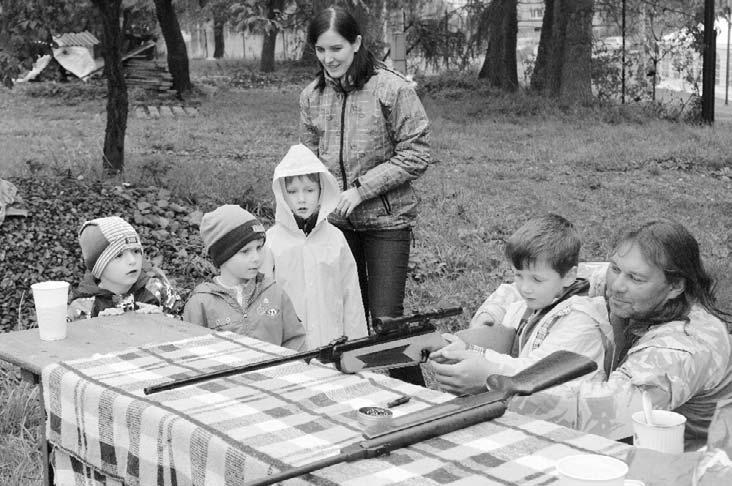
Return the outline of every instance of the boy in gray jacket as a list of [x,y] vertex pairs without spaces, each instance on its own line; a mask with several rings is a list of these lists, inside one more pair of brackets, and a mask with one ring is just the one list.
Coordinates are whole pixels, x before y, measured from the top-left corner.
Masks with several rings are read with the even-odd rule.
[[201,283],[194,290],[185,306],[183,319],[218,331],[230,331],[298,351],[304,350],[306,346],[305,331],[289,298],[279,285],[259,272],[265,238],[265,228],[253,215],[236,205],[224,205],[204,215],[201,221],[200,230],[205,250],[219,270],[219,275],[210,282]]

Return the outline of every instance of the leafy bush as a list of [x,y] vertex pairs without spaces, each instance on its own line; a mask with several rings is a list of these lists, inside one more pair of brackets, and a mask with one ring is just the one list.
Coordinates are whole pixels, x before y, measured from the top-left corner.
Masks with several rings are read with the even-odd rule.
[[54,98],[62,100],[65,105],[74,104],[92,99],[100,99],[106,97],[106,81],[99,79],[86,82],[87,83],[77,80],[65,83],[49,82],[29,82],[17,86],[17,89],[27,96],[34,98]]
[[[597,98],[602,102],[620,101],[622,95],[622,76],[623,56],[620,50],[611,48],[604,43],[598,42],[593,45],[591,64],[591,74],[593,89]],[[625,57],[626,83],[625,96],[627,100],[639,100],[649,98],[649,86],[642,68],[640,54],[637,50],[626,50]]]

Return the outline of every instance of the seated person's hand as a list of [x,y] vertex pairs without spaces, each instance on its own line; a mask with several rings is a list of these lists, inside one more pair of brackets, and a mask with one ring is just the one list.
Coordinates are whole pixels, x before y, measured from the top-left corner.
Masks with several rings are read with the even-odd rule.
[[475,328],[483,326],[493,326],[494,324],[492,316],[489,313],[485,312],[478,311],[473,317],[469,325],[469,328]]
[[445,358],[445,351],[449,355],[453,352],[467,349],[467,344],[458,337],[449,333],[443,333],[442,336],[448,343],[447,345],[437,350],[430,353],[429,358],[431,361],[435,361],[439,363],[455,363],[456,361]]
[[443,355],[446,362],[442,363],[430,360],[431,365],[435,373],[435,377],[442,389],[459,395],[480,393],[487,390],[486,385],[486,379],[492,373],[489,362],[480,354],[472,351],[455,349],[451,351],[444,349]]

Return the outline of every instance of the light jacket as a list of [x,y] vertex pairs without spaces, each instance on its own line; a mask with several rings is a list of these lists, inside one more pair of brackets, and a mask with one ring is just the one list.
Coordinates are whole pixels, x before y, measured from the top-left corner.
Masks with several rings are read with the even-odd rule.
[[341,191],[356,186],[363,200],[347,219],[334,214],[330,214],[330,221],[340,227],[359,230],[378,229],[402,229],[412,227],[415,221],[418,201],[411,183],[427,169],[430,160],[429,147],[429,122],[421,102],[407,80],[397,73],[379,68],[362,88],[345,92],[337,82],[326,76],[326,85],[322,90],[316,89],[317,81],[313,82],[302,91],[300,98],[301,130],[300,141],[314,152],[337,179]]
[[181,301],[180,297],[162,270],[154,267],[145,267],[140,274],[139,278],[126,294],[120,295],[99,287],[98,282],[90,272],[86,273],[77,287],[72,290],[67,311],[68,318],[72,320],[93,318],[110,312],[117,313],[128,311],[134,311],[144,313],[160,313],[173,314],[179,312]]
[[[272,186],[276,201],[275,224],[267,231],[265,259],[261,269],[266,274],[274,274],[274,278],[283,288],[292,301],[298,316],[302,319],[306,330],[308,347],[312,349],[327,344],[334,339],[344,335],[352,339],[363,337],[368,334],[355,261],[347,242],[342,232],[327,220],[327,216],[336,206],[340,192],[334,177],[317,157],[305,145],[297,145],[292,148],[275,169]],[[320,209],[315,226],[307,236],[298,226],[295,218],[284,197],[284,180],[286,176],[304,175],[317,172],[320,176]]]
[[[515,358],[489,349],[484,351],[485,358],[492,363],[493,373],[512,376],[552,353],[561,350],[571,351],[589,358],[596,362],[597,370],[579,379],[605,380],[609,374],[614,350],[613,331],[608,319],[604,298],[575,295],[560,303],[539,320],[537,324],[528,331],[526,336],[522,335],[515,337],[525,343],[520,349],[519,356]],[[523,299],[508,305],[505,316],[501,324],[506,327],[517,329],[527,307]]]
[[[686,438],[705,438],[717,401],[732,397],[732,339],[725,324],[700,306],[696,305],[691,308],[687,321],[674,321],[650,327],[628,351],[624,359],[605,381],[595,382],[569,383],[529,397],[512,398],[509,408],[514,411],[614,439],[632,436],[632,413],[642,410],[642,391],[647,390],[656,409],[673,410],[687,417]],[[591,283],[590,295],[604,295],[608,263],[592,263],[578,268],[578,275],[586,276]],[[504,287],[496,298],[488,298],[481,308],[499,316],[517,295]]]
[[304,351],[306,346],[304,329],[296,314],[289,298],[274,281],[261,274],[257,278],[257,285],[253,294],[245,306],[241,306],[230,291],[214,282],[205,282],[196,286],[184,307],[183,320],[218,331],[230,331],[277,345],[299,351]]

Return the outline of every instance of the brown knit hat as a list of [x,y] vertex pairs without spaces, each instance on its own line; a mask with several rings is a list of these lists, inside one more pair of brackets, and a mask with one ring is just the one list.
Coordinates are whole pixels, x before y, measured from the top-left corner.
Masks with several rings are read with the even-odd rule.
[[123,219],[117,216],[113,216],[94,219],[84,223],[79,232],[79,241],[86,267],[90,270],[94,277],[99,278],[109,262],[121,252],[127,249],[142,249],[140,237],[133,227]]
[[237,205],[223,205],[208,213],[203,216],[200,225],[200,232],[204,245],[204,249],[209,255],[215,265],[219,267],[228,260],[249,242],[258,239],[265,240],[265,230],[262,224],[250,213]]

